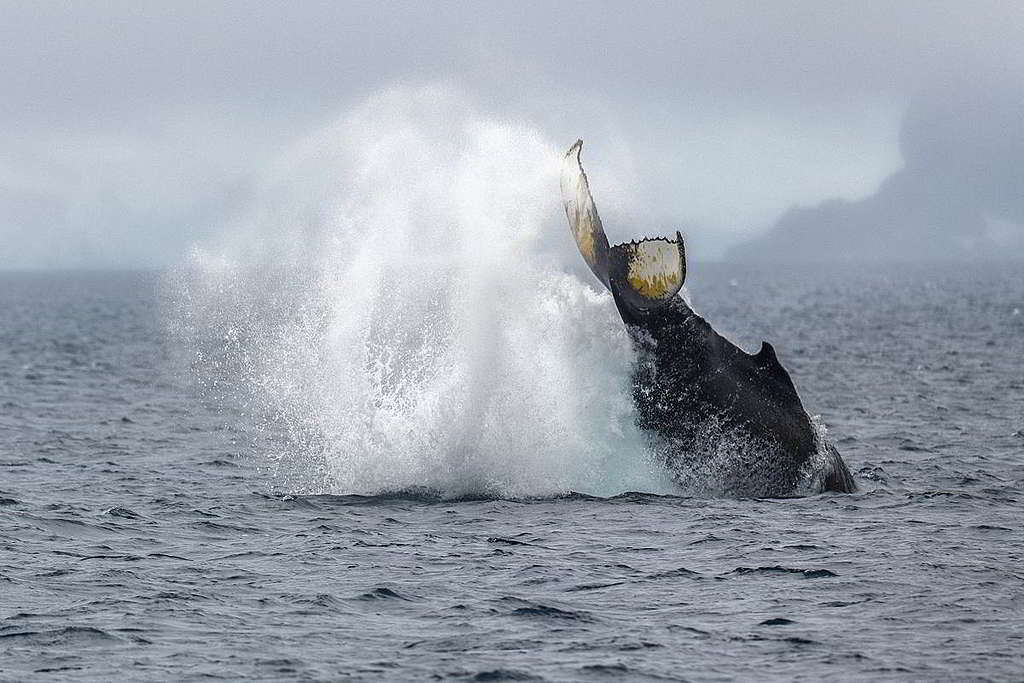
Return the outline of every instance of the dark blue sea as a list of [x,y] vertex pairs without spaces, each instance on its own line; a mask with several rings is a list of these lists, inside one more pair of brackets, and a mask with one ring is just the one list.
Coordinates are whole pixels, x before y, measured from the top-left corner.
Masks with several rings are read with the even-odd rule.
[[[640,457],[628,448],[592,462],[579,455],[595,448],[549,408],[519,420],[513,406],[557,406],[606,385],[595,373],[560,374],[561,361],[517,349],[515,336],[487,347],[504,349],[467,375],[479,387],[499,364],[503,374],[451,418],[440,387],[459,380],[457,368],[426,378],[407,374],[438,363],[384,364],[376,393],[353,389],[343,354],[322,351],[345,335],[337,310],[350,299],[332,298],[333,313],[274,300],[184,288],[159,273],[0,273],[0,680],[465,680],[470,681],[1023,680],[1024,658],[1024,264],[782,267],[694,265],[687,284],[693,303],[718,329],[749,350],[770,339],[812,413],[821,416],[861,491],[778,500],[738,500],[650,485],[625,462],[623,475],[607,461]],[[394,329],[379,315],[368,339],[417,336],[410,348],[431,348],[430,327]],[[536,358],[552,381],[540,398],[517,372]],[[456,445],[434,441],[447,423],[459,434]],[[488,325],[481,323],[460,338],[486,340]],[[585,413],[593,426],[618,418]],[[502,412],[479,408],[499,395]]]

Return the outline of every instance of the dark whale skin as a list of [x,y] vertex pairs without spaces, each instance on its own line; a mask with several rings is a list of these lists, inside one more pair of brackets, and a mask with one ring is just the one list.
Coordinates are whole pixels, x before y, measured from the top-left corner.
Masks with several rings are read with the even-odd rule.
[[719,334],[679,296],[657,309],[639,311],[622,302],[614,277],[610,285],[619,313],[630,332],[639,358],[633,376],[633,395],[639,428],[657,436],[655,448],[677,479],[686,479],[686,473],[715,459],[717,465],[715,476],[724,494],[748,497],[786,497],[823,490],[852,493],[857,488],[845,463],[831,444],[821,443],[786,369],[780,364],[772,346],[765,341],[757,354],[750,355]]
[[675,238],[650,238],[609,246],[580,158],[583,142],[579,139],[564,156],[560,186],[568,223],[581,255],[597,279],[611,292],[616,306],[637,351],[632,390],[638,427],[649,437],[653,450],[684,490],[704,488],[710,492],[745,497],[788,497],[828,491],[855,492],[856,484],[837,450],[814,427],[785,368],[780,364],[772,346],[765,341],[757,354],[748,354],[715,331],[709,323],[693,311],[680,295],[686,276],[685,240],[677,230]]

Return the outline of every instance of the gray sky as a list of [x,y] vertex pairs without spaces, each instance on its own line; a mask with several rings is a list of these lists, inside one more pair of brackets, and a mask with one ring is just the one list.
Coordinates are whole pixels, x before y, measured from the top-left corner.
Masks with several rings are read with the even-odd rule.
[[[713,258],[731,245],[768,229],[794,205],[811,206],[832,198],[854,201],[869,197],[902,165],[901,122],[909,105],[959,109],[977,82],[1015,97],[1024,85],[1024,7],[1018,2],[744,2],[588,3],[204,2],[0,2],[0,268],[154,266],[176,262],[193,240],[215,228],[251,199],[253,179],[294,142],[368,96],[396,82],[451,81],[493,115],[530,121],[556,142],[586,138],[588,163],[595,168],[629,161],[638,197],[652,208],[644,220],[690,226],[701,252]],[[978,127],[978,121],[954,120],[935,134],[956,137]]]

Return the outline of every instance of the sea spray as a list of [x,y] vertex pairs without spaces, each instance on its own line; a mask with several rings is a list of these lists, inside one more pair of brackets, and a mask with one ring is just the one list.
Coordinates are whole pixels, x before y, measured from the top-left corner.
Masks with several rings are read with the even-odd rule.
[[543,496],[575,491],[607,496],[627,490],[668,491],[672,486],[649,454],[635,425],[629,384],[633,350],[609,297],[560,267],[572,245],[559,205],[557,168],[563,151],[530,127],[487,118],[450,87],[395,88],[373,98],[297,146],[259,183],[252,209],[168,276],[170,326],[201,389],[246,424],[256,451],[272,465],[282,485],[296,491],[367,494],[416,488],[452,495]]

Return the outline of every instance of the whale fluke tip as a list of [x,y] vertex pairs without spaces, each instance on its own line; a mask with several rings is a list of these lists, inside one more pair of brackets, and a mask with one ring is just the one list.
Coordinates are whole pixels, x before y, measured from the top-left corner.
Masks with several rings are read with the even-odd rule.
[[564,157],[568,161],[574,157],[577,164],[582,170],[581,153],[583,142],[582,138],[577,140],[566,152]]

